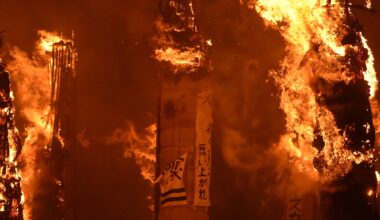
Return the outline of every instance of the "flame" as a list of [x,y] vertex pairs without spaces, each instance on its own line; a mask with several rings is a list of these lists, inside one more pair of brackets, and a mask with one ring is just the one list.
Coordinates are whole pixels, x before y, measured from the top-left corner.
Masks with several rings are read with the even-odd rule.
[[372,1],[370,0],[366,0],[366,8],[371,9],[372,7]]
[[[368,96],[373,97],[377,88],[376,74],[373,67],[373,56],[361,32],[355,36],[362,39],[355,44],[349,43],[343,44],[344,38],[350,30],[345,24],[346,16],[344,5],[340,1],[313,0],[257,0],[247,2],[249,7],[256,10],[264,20],[266,25],[278,30],[286,41],[286,50],[288,54],[282,62],[280,71],[271,71],[272,75],[280,89],[280,106],[286,114],[286,123],[287,133],[281,137],[278,147],[289,154],[291,162],[298,172],[304,173],[313,179],[323,181],[333,180],[348,173],[351,169],[353,163],[358,164],[364,162],[370,163],[374,161],[374,150],[354,151],[347,149],[348,141],[347,131],[342,131],[338,128],[333,113],[325,106],[318,103],[322,95],[318,90],[318,79],[329,85],[336,83],[350,84],[363,77],[371,87]],[[366,69],[364,68],[358,73],[352,71],[352,67],[349,61],[345,62],[346,58],[355,52],[359,58],[366,61]],[[324,142],[323,150],[318,150],[313,146],[316,136],[320,136]],[[367,140],[363,144],[362,149],[366,148],[371,141]],[[316,160],[321,162],[322,166],[316,169]]]
[[204,56],[204,53],[194,48],[186,48],[186,50],[182,51],[178,49],[170,47],[169,47],[165,49],[157,49],[155,52],[155,56],[158,61],[165,61],[170,63],[178,69],[182,69],[193,68],[197,69],[201,66],[201,62]]
[[62,130],[60,125],[59,124],[58,134],[56,136],[57,139],[60,144],[59,144],[62,149],[63,147],[64,149],[65,145],[64,139],[62,135]]
[[156,133],[157,127],[156,123],[153,124],[146,128],[143,134],[139,134],[131,123],[128,123],[126,129],[116,129],[112,134],[107,140],[107,144],[122,144],[125,149],[124,153],[125,157],[130,158],[135,158],[137,165],[139,165],[142,177],[147,180],[153,183],[155,179],[156,148]]
[[[174,73],[183,72],[190,73],[195,72],[202,68],[209,68],[206,55],[208,47],[212,46],[211,40],[205,40],[198,32],[194,20],[194,13],[192,1],[188,0],[181,2],[173,0],[168,0],[168,12],[170,11],[175,18],[174,20],[170,15],[166,21],[164,16],[159,17],[156,23],[158,34],[155,40],[157,45],[157,48],[154,53],[154,58],[160,62],[168,63]],[[170,22],[175,20],[178,22]]]
[[50,53],[53,51],[53,44],[56,43],[63,41],[69,41],[61,36],[59,36],[57,32],[48,32],[44,30],[39,30],[37,33],[40,38],[37,44],[38,46],[37,45],[38,50],[41,54]]
[[[26,164],[23,169],[21,175],[23,179],[24,192],[25,194],[23,198],[25,202],[24,213],[24,219],[31,219],[31,213],[33,206],[33,197],[38,188],[38,183],[42,177],[39,174],[40,168],[36,164],[36,160],[37,152],[43,152],[48,153],[52,135],[51,100],[51,84],[49,68],[51,67],[52,58],[51,55],[53,44],[64,40],[56,34],[41,30],[37,34],[41,37],[36,43],[36,48],[32,58],[29,58],[26,53],[17,48],[12,49],[10,53],[13,59],[8,65],[15,83],[16,95],[20,108],[20,112],[22,116],[27,122],[25,129],[25,138],[23,142],[23,149],[21,155]],[[60,134],[58,134],[58,140],[61,141]]]
[[379,197],[380,193],[380,173],[377,171],[375,171],[376,180],[377,182],[376,197]]
[[367,192],[367,196],[370,197],[372,197],[374,195],[374,191],[371,189],[370,188]]
[[361,32],[360,35],[363,45],[368,51],[368,56],[369,56],[366,62],[366,70],[364,73],[364,78],[368,83],[370,87],[370,98],[373,99],[377,90],[378,81],[376,77],[376,72],[374,66],[374,60],[375,62],[374,56],[372,51],[368,45],[367,40],[363,35]]

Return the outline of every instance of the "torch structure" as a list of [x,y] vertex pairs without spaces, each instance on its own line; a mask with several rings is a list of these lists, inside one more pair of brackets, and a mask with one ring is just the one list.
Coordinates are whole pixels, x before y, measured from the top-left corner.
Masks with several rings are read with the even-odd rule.
[[211,98],[212,92],[210,82],[210,63],[207,58],[208,47],[211,46],[211,41],[206,41],[196,29],[192,0],[161,0],[160,5],[161,15],[157,21],[158,34],[155,40],[157,44],[155,52],[155,59],[160,63],[160,89],[157,144],[157,176],[161,175],[157,182],[161,185],[156,194],[156,206],[155,218],[160,220],[189,219],[205,220],[209,218],[208,211],[210,204],[209,191],[211,164],[212,105]]
[[0,59],[0,173],[0,219],[19,220],[23,220],[23,195],[21,189],[21,179],[17,165],[17,160],[22,148],[18,133],[14,123],[14,113],[13,98],[10,86],[10,82],[9,73],[5,71],[5,67]]
[[[302,177],[292,180],[296,190],[302,188],[306,178],[320,187],[319,194],[312,209],[306,210],[302,194],[296,198],[288,198],[284,219],[378,219],[375,201],[376,181],[374,166],[375,160],[375,131],[372,119],[370,99],[374,98],[377,88],[377,82],[373,55],[363,35],[363,28],[351,11],[353,7],[371,11],[371,1],[365,1],[363,5],[354,4],[347,0],[258,0],[250,2],[252,7],[262,16],[268,25],[279,31],[286,41],[287,55],[281,63],[281,70],[272,74],[280,89],[280,107],[285,111],[287,132],[282,136],[278,147],[288,153],[293,176]],[[314,215],[311,211],[319,213]]]
[[73,132],[72,131],[73,104],[75,96],[75,92],[74,80],[76,71],[77,53],[73,41],[62,41],[52,44],[52,57],[50,66],[51,78],[51,116],[52,134],[50,147],[52,174],[54,177],[54,191],[56,211],[55,219],[63,219],[67,214],[67,207],[65,203],[64,178],[65,172],[65,159],[68,153],[72,148],[71,144]]

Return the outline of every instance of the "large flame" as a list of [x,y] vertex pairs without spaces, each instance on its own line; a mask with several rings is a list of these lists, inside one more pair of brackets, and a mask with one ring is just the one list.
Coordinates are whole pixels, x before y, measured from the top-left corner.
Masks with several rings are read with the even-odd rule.
[[136,131],[135,127],[130,123],[128,123],[126,129],[116,129],[108,139],[106,144],[122,144],[125,150],[124,155],[128,158],[134,158],[137,164],[140,168],[141,174],[144,179],[149,180],[152,184],[155,179],[156,148],[156,133],[157,127],[156,122],[145,129],[144,133],[140,134]]
[[40,178],[45,178],[40,175],[41,164],[36,160],[38,152],[42,152],[49,153],[49,145],[51,141],[52,134],[52,121],[50,113],[51,109],[51,84],[49,68],[51,64],[52,59],[51,55],[53,44],[61,41],[63,39],[56,33],[52,33],[45,31],[38,31],[40,39],[36,44],[36,48],[32,58],[28,58],[28,54],[15,47],[11,52],[13,59],[9,64],[9,68],[12,74],[16,91],[15,93],[22,117],[25,119],[26,123],[23,146],[22,157],[25,163],[22,174],[25,197],[24,218],[31,219],[31,213],[33,206],[34,193],[38,190]]
[[[347,150],[347,133],[338,129],[334,116],[328,108],[318,102],[321,96],[316,87],[318,79],[330,85],[337,83],[352,83],[364,77],[370,87],[369,97],[374,97],[377,87],[376,73],[373,66],[374,58],[363,36],[360,32],[361,42],[354,44],[349,43],[343,44],[344,38],[350,29],[344,25],[347,17],[344,3],[339,1],[317,0],[257,0],[249,2],[249,6],[259,13],[267,25],[279,31],[286,41],[286,50],[288,54],[281,63],[281,71],[272,71],[272,75],[280,88],[281,107],[286,114],[287,132],[281,139],[279,147],[290,154],[291,161],[297,169],[314,179],[325,180],[332,180],[344,175],[351,170],[353,163],[359,164],[365,161],[371,162],[374,158],[374,150],[358,151]],[[352,72],[352,63],[346,58],[349,53],[356,54],[358,60],[366,60],[366,68],[361,69],[361,76]],[[324,148],[320,151],[313,147],[316,135],[321,136],[324,142]],[[322,168],[317,171],[314,163],[316,158],[322,158],[324,164]],[[369,140],[362,144],[363,150],[369,144]],[[370,128],[369,123],[362,126]]]

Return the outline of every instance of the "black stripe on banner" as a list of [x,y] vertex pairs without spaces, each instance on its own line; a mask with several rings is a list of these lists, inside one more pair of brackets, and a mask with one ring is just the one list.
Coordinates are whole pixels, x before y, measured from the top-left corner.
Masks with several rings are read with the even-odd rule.
[[169,194],[174,193],[178,193],[185,192],[185,188],[180,188],[176,189],[172,189],[166,192],[161,194],[162,197],[164,197],[168,195]]
[[184,197],[173,197],[167,198],[162,201],[161,202],[162,205],[168,202],[178,201],[182,201],[186,200],[186,196],[182,196]]

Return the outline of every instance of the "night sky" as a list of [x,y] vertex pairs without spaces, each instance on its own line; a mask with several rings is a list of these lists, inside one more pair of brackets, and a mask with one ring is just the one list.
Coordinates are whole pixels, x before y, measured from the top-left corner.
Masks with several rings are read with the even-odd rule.
[[[57,31],[68,37],[74,31],[79,54],[79,63],[77,77],[77,131],[82,132],[91,143],[88,148],[78,147],[76,155],[69,155],[69,161],[76,164],[75,180],[74,207],[77,219],[86,220],[123,219],[138,220],[151,219],[147,198],[151,192],[150,184],[140,176],[138,168],[133,159],[124,158],[122,146],[107,146],[106,140],[113,130],[124,126],[127,121],[134,122],[138,130],[142,130],[155,121],[158,85],[157,65],[151,57],[154,45],[152,38],[155,33],[154,21],[158,14],[158,4],[151,0],[0,0],[0,30],[5,30],[4,48],[18,47],[31,55],[37,36],[37,30]],[[284,42],[277,32],[266,28],[257,13],[240,6],[238,0],[210,0],[206,1],[194,0],[196,20],[199,30],[206,39],[212,39],[213,45],[210,56],[213,67],[213,84],[215,93],[214,118],[217,125],[216,142],[213,148],[212,201],[211,220],[219,220],[278,219],[281,211],[281,204],[275,193],[277,175],[273,169],[274,164],[261,154],[278,140],[285,127],[284,115],[278,108],[277,90],[267,74],[270,69],[277,69],[280,60],[284,57]],[[376,60],[380,60],[380,14],[355,11],[365,28],[365,34],[374,53]],[[374,0],[374,8],[380,10],[380,2]],[[376,61],[375,68],[380,71],[380,63]]]

